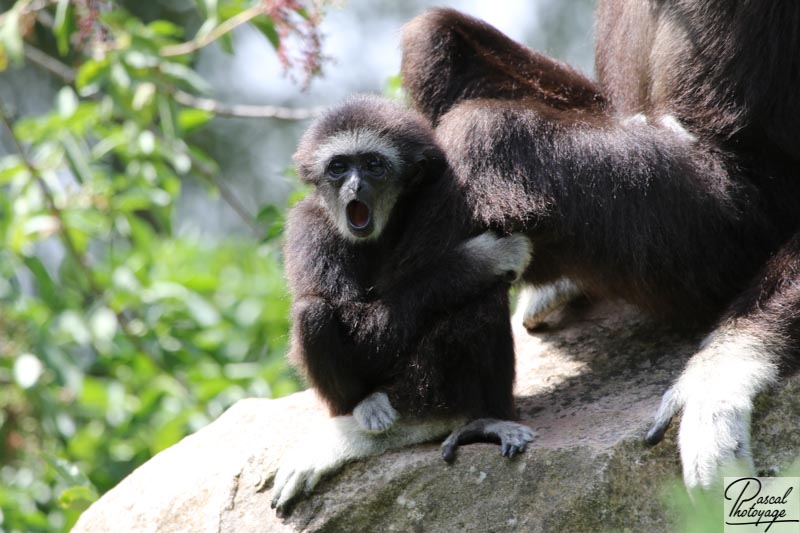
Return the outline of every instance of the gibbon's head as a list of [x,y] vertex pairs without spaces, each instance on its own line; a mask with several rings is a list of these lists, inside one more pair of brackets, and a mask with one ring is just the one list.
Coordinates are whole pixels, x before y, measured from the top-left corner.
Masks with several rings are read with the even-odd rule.
[[354,241],[377,239],[388,222],[396,202],[403,194],[444,169],[444,156],[435,141],[431,127],[420,115],[386,99],[374,96],[356,96],[329,110],[313,124],[301,139],[294,158],[301,180],[314,186],[320,194],[333,221],[343,236]]

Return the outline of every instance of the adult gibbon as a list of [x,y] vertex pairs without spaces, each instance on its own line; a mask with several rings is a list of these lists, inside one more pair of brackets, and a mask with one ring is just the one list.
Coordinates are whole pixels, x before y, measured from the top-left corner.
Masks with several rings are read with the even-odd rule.
[[435,125],[437,137],[474,213],[485,228],[526,233],[533,243],[534,258],[522,278],[535,285],[564,284],[600,296],[621,297],[650,311],[673,318],[706,321],[712,330],[675,384],[666,392],[647,441],[660,441],[672,417],[682,411],[678,438],[685,481],[688,487],[712,485],[723,465],[735,459],[750,461],[750,415],[754,398],[796,362],[800,345],[800,98],[800,3],[793,0],[730,2],[726,0],[601,0],[598,13],[596,52],[597,82],[513,41],[485,23],[452,10],[435,9],[407,24],[403,37],[402,77],[413,105]]

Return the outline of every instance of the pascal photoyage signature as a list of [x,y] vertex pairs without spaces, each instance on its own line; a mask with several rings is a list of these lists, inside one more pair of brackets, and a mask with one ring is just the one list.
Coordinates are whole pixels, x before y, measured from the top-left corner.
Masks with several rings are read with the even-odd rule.
[[724,498],[735,503],[729,510],[725,525],[766,525],[765,531],[769,531],[770,527],[776,523],[796,523],[800,521],[796,518],[787,518],[786,511],[790,495],[795,487],[790,486],[782,496],[770,494],[762,494],[762,482],[756,478],[741,478],[729,484],[725,489]]

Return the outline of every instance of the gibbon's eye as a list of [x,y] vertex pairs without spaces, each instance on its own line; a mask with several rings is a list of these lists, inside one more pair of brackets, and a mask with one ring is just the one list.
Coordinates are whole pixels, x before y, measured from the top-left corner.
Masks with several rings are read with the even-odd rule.
[[384,174],[385,170],[385,165],[384,160],[380,157],[376,155],[372,155],[367,158],[366,162],[367,170],[372,174],[376,176],[380,176]]
[[332,160],[329,164],[327,170],[329,175],[334,179],[339,179],[346,173],[348,169],[348,165],[346,161],[341,157],[337,157]]

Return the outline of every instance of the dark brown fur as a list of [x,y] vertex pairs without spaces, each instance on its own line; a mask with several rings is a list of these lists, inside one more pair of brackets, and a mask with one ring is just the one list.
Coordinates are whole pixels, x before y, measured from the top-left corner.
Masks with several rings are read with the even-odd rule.
[[[543,283],[566,275],[594,294],[624,298],[652,311],[683,319],[710,322],[726,312],[747,327],[774,326],[776,337],[788,337],[790,351],[800,346],[799,246],[800,200],[800,3],[793,0],[730,2],[726,0],[621,0],[600,2],[597,38],[598,84],[540,54],[525,49],[487,25],[451,10],[436,9],[409,23],[404,32],[402,73],[413,104],[436,125],[436,134],[476,217],[487,227],[528,233],[534,243],[534,259],[524,277],[532,283]],[[658,127],[655,121],[663,112],[675,116],[698,140],[692,144]],[[625,125],[620,117],[646,113],[649,124]]]
[[426,122],[416,114],[376,98],[356,98],[326,114],[306,133],[295,156],[301,179],[315,186],[320,178],[311,172],[315,149],[335,132],[362,129],[378,132],[400,149],[409,167],[423,154],[427,164],[424,177],[406,180],[404,193],[393,209],[389,223],[376,242],[352,242],[341,235],[316,191],[291,210],[285,240],[286,265],[292,297],[293,323],[291,357],[327,403],[333,416],[347,414],[371,392],[386,391],[392,404],[402,415],[459,415],[508,419],[514,416],[513,402],[514,356],[509,317],[507,281],[486,277],[476,263],[467,259],[459,246],[468,238],[479,232]]

